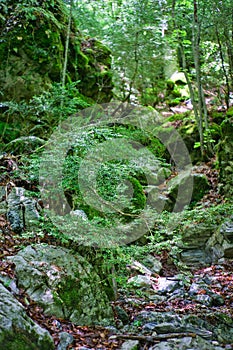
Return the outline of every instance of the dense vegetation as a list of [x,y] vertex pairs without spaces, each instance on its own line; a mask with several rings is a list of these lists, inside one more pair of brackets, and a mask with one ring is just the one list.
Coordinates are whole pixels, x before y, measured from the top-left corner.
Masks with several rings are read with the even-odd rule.
[[48,235],[57,244],[73,249],[86,257],[98,270],[109,297],[116,298],[119,290],[129,293],[127,264],[134,260],[143,260],[146,254],[161,255],[166,252],[174,269],[186,269],[185,263],[180,259],[182,240],[192,226],[204,224],[209,227],[217,227],[232,214],[233,174],[233,144],[232,140],[233,102],[233,13],[231,0],[215,2],[208,0],[162,0],[158,1],[138,0],[78,1],[2,0],[0,4],[0,167],[0,185],[11,189],[15,186],[27,188],[29,197],[41,199],[44,212],[35,231],[15,232],[22,239],[46,241]]

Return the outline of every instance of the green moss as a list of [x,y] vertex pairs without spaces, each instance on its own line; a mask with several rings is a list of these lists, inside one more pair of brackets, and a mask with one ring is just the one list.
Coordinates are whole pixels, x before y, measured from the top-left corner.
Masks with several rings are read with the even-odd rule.
[[129,180],[133,186],[134,191],[132,201],[131,199],[132,205],[132,211],[139,212],[140,212],[140,210],[144,209],[144,208],[146,204],[146,197],[142,186],[139,181],[135,178],[131,177],[129,177]]
[[172,91],[174,89],[175,85],[174,81],[170,80],[167,80],[166,85],[167,83],[167,89],[168,91]]
[[[35,95],[46,89],[48,84],[60,81],[64,62],[64,55],[68,21],[68,13],[67,8],[62,1],[56,0],[51,3],[47,1],[40,6],[36,7],[26,3],[17,5],[17,2],[9,1],[9,10],[5,17],[0,20],[0,28],[3,38],[0,50],[0,78],[2,82],[2,89],[3,93],[0,97],[1,100],[10,100],[19,101],[23,99],[28,101]],[[101,43],[94,39],[88,42],[88,52],[85,52],[85,43],[87,41],[80,33],[74,24],[72,24],[70,39],[69,52],[67,66],[67,81],[74,81],[81,80],[79,86],[81,93],[95,99],[100,97],[100,102],[108,102],[112,96],[112,83],[110,74],[103,74],[99,75],[102,66],[106,72],[110,69],[111,63],[110,51]],[[10,24],[9,30],[5,30],[8,21],[14,13],[14,25]],[[99,88],[104,85],[104,89]]]
[[31,334],[28,333],[26,329],[25,331],[21,328],[20,328],[13,326],[14,330],[13,333],[5,331],[0,337],[0,348],[2,349],[13,350],[39,350],[37,349],[44,350],[48,350],[48,347],[52,350],[55,348],[53,343],[51,342],[53,341],[48,338],[44,337],[43,341],[38,342],[38,335],[35,333],[31,332]]
[[178,97],[180,98],[170,99],[172,100],[167,100],[168,107],[169,106],[173,107],[171,106],[178,106],[176,105],[180,104],[181,101],[183,101],[183,98],[182,98]]
[[73,279],[75,278],[67,277],[64,285],[59,285],[57,292],[59,298],[66,307],[66,308],[72,310],[81,308],[80,307],[80,300],[78,285],[78,280]]
[[231,107],[227,110],[226,115],[232,117],[233,115],[233,106]]

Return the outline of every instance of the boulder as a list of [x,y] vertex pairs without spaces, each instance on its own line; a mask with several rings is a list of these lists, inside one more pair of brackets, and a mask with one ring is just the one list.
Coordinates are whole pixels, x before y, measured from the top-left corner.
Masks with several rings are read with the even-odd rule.
[[167,341],[161,341],[160,343],[153,346],[148,349],[150,350],[178,350],[176,349],[183,350],[191,350],[189,349],[196,350],[221,350],[226,349],[220,346],[212,345],[211,343],[199,336],[198,336],[194,338],[190,337],[184,337],[180,339],[170,339]]
[[210,186],[207,179],[205,175],[199,174],[192,174],[188,171],[183,171],[177,176],[172,179],[168,182],[168,195],[171,200],[176,204],[175,211],[179,211],[183,209],[185,205],[189,205],[191,203],[195,203],[202,199],[205,194],[210,190]]
[[233,257],[233,215],[232,217],[226,220],[216,231],[209,239],[206,245],[206,250],[208,254],[209,254],[211,258],[211,262],[216,263],[219,259],[224,258],[228,258],[232,259]]
[[157,290],[156,291],[160,294],[167,294],[172,292],[176,290],[176,289],[180,289],[182,286],[182,282],[178,279],[175,278],[175,277],[171,279],[164,277],[160,277],[158,281],[158,282]]
[[193,224],[193,225],[188,227],[186,231],[183,233],[182,240],[183,245],[181,248],[182,250],[180,254],[181,259],[187,266],[191,267],[195,267],[204,266],[211,263],[212,258],[208,252],[207,245],[208,240],[211,238],[218,227],[216,224],[211,226],[204,223],[199,223],[198,225]]
[[61,332],[59,335],[59,340],[60,340],[59,344],[57,348],[57,350],[66,350],[69,345],[72,344],[72,343],[74,339],[72,335],[66,332]]
[[27,196],[27,192],[24,188],[18,187],[14,187],[11,192],[7,198],[8,209],[7,210],[7,217],[11,225],[13,231],[20,233],[25,229],[29,231],[32,230],[37,229],[40,216],[39,212],[40,208],[36,200]]
[[[173,311],[163,312],[143,311],[138,314],[134,320],[140,322],[140,326],[145,334],[150,334],[155,331],[157,334],[178,333],[193,333],[202,338],[206,340],[206,349],[208,349],[207,344],[210,346],[212,341],[217,341],[223,344],[228,344],[232,341],[233,331],[232,327],[233,323],[232,318],[223,313],[211,312],[208,313],[208,318],[204,314],[200,316],[191,313],[186,315],[179,315]],[[213,322],[215,320],[215,326],[213,329]],[[203,349],[200,347],[195,347],[195,349]],[[174,347],[174,349],[179,349],[179,347]]]
[[137,350],[139,349],[139,345],[140,345],[138,340],[130,340],[126,341],[122,344],[121,349],[122,350]]
[[[2,38],[2,48],[0,52],[0,76],[2,93],[0,99],[4,101],[8,100],[19,101],[25,100],[29,101],[32,97],[39,94],[50,86],[52,82],[60,82],[61,78],[61,73],[64,65],[65,47],[69,17],[69,10],[63,1],[57,0],[51,1],[35,1],[32,9],[30,2],[25,2],[21,4],[12,0],[8,0],[6,6],[0,9],[5,13],[0,18],[0,27]],[[67,66],[67,81],[77,82],[79,91],[86,96],[96,99],[99,102],[108,102],[112,97],[112,91],[113,85],[111,79],[112,75],[110,70],[111,62],[110,50],[104,45],[96,39],[83,36],[77,27],[76,23],[73,19],[69,39],[69,52]],[[15,21],[10,21],[13,15]]]
[[0,318],[0,348],[8,350],[42,350],[55,349],[54,343],[52,338],[47,330],[43,329],[27,316],[25,311],[23,307],[4,286],[0,282],[0,307],[1,311]]
[[211,264],[216,263],[222,258],[233,258],[233,216],[229,218],[221,225],[219,227],[215,225],[207,225],[204,223],[200,223],[196,225],[189,226],[186,232],[184,232],[182,238],[183,246],[179,247],[181,248],[180,258],[187,266],[192,267],[196,267],[204,266],[207,264]]
[[149,276],[139,275],[135,275],[137,276],[134,276],[130,278],[129,277],[128,283],[133,284],[131,285],[135,285],[133,286],[137,288],[143,287],[146,287],[151,286],[152,283]]
[[151,255],[147,255],[143,260],[143,262],[152,272],[156,274],[160,274],[160,273],[162,270],[162,264],[158,259]]
[[42,306],[46,314],[67,319],[79,325],[108,324],[113,321],[113,316],[111,306],[106,294],[101,286],[101,282],[99,277],[90,264],[81,256],[77,254],[71,254],[69,250],[58,247],[39,244],[34,246],[29,246],[20,252],[15,256],[8,259],[16,264],[16,274],[18,281],[18,285],[24,289],[32,299]]

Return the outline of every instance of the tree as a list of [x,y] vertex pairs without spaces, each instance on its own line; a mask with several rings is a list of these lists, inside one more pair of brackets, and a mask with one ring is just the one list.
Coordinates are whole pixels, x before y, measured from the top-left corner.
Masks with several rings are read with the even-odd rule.
[[164,76],[164,53],[166,48],[163,33],[164,19],[161,15],[162,9],[162,1],[158,2],[145,0],[141,1],[135,0],[125,1],[106,1],[103,7],[103,1],[87,1],[75,2],[75,10],[76,16],[79,26],[91,36],[97,36],[111,47],[113,58],[113,65],[115,84],[115,90],[117,97],[121,100],[130,101],[137,95],[143,96],[147,88],[154,89],[156,85]]

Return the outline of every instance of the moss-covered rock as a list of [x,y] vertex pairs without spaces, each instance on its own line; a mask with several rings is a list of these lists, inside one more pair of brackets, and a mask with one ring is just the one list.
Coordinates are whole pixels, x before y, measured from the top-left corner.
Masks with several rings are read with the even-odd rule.
[[169,106],[175,106],[186,99],[189,98],[189,91],[186,79],[184,73],[180,72],[175,72],[167,81],[166,96],[167,102]]
[[43,329],[31,319],[27,315],[21,303],[19,303],[9,291],[0,283],[0,305],[1,309],[0,322],[0,348],[8,350],[45,350],[49,349],[53,350],[55,347],[52,338],[47,330]]
[[203,198],[203,197],[209,190],[211,188],[205,175],[199,174],[189,174],[189,172],[183,172],[174,178],[169,181],[168,186],[168,194],[170,199],[175,203],[178,210],[183,209],[184,206],[189,204],[193,205]]
[[64,248],[40,244],[33,246],[29,246],[10,259],[16,264],[16,272],[19,286],[25,289],[32,299],[40,304],[43,308],[46,314],[52,315],[70,320],[75,323],[80,325],[107,324],[113,322],[113,316],[111,306],[100,279],[92,266],[79,254],[73,254],[68,250]]
[[[69,12],[63,0],[45,1],[40,0],[19,2],[8,0],[0,5],[0,27],[2,39],[0,53],[0,76],[2,93],[0,97],[1,101],[8,100],[19,101],[23,99],[28,100],[48,88],[48,84],[52,82],[60,82],[64,63],[65,47]],[[99,102],[108,102],[112,96],[112,85],[110,69],[111,60],[109,49],[95,39],[89,38],[84,38],[76,26],[75,22],[72,21],[71,31],[69,41],[69,50],[67,66],[67,81],[79,81],[78,88],[82,94],[90,97]]]
[[233,106],[231,107],[227,110],[226,115],[229,117],[233,117]]

